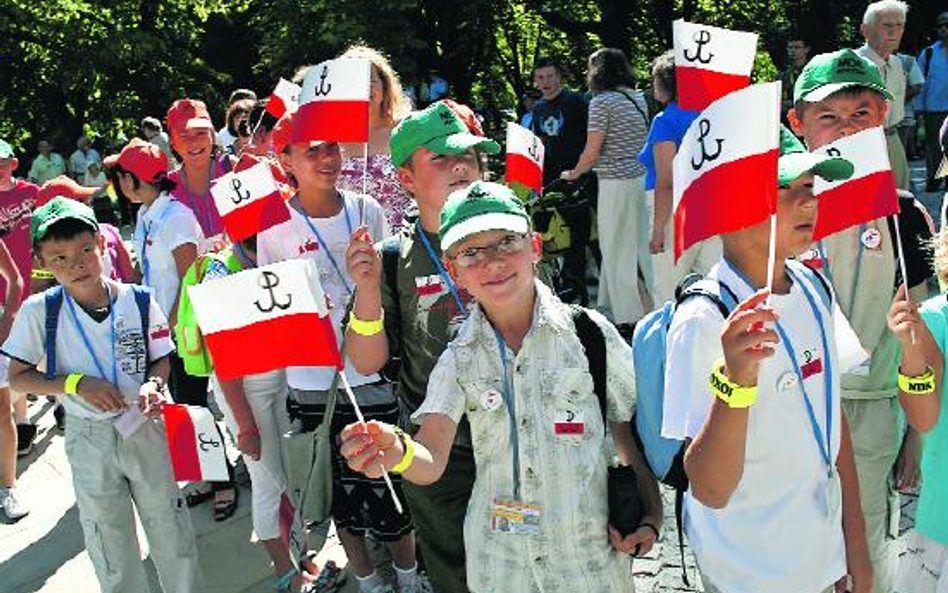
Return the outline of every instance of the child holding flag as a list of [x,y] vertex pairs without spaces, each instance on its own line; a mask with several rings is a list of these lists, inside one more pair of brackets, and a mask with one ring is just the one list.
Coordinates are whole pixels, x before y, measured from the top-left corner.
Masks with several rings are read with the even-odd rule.
[[[292,128],[291,141],[284,150],[280,161],[299,189],[289,201],[291,216],[289,220],[258,234],[258,265],[265,265],[293,258],[312,258],[318,262],[321,283],[332,302],[331,317],[335,328],[342,328],[345,309],[355,285],[345,266],[345,254],[353,234],[383,235],[385,228],[384,214],[378,203],[371,197],[338,190],[336,185],[343,162],[339,143],[300,139],[306,126],[305,116],[298,112],[289,117]],[[334,490],[331,513],[351,567],[364,593],[383,593],[393,590],[375,570],[367,551],[364,538],[368,534],[387,545],[392,555],[401,591],[423,591],[427,583],[417,575],[413,530],[409,514],[397,512],[383,480],[368,481],[349,469],[334,445]],[[314,430],[322,420],[329,391],[333,386],[336,369],[328,367],[289,367],[285,375],[290,389],[287,405],[291,418],[301,419],[304,430]],[[395,422],[400,414],[390,385],[375,373],[361,373],[348,363],[345,373],[365,417]],[[333,422],[336,432],[356,419],[355,410],[341,393],[337,400]],[[393,480],[397,496],[402,497],[400,480]]]
[[806,250],[811,243],[818,205],[812,191],[813,175],[838,180],[852,175],[852,164],[842,159],[810,155],[786,129],[781,135],[774,255],[773,295],[761,289],[767,282],[770,220],[722,236],[724,257],[709,275],[720,284],[722,297],[740,303],[722,325],[721,311],[707,298],[693,298],[681,303],[668,329],[663,436],[687,440],[684,462],[690,485],[684,500],[685,530],[701,571],[706,591],[728,593],[830,593],[847,572],[854,578],[854,591],[866,593],[872,585],[848,429],[840,410],[839,372],[857,364],[865,357],[847,322],[829,302],[832,297],[824,281],[798,263],[786,260]]
[[[604,419],[572,308],[561,302],[535,275],[541,246],[521,202],[506,186],[478,181],[450,195],[441,213],[439,236],[444,259],[454,281],[473,295],[476,304],[432,372],[426,399],[411,418],[421,426],[414,438],[385,423],[352,424],[343,433],[343,451],[353,468],[375,477],[380,466],[418,484],[436,483],[447,466],[461,417],[469,419],[477,473],[464,524],[468,588],[477,593],[500,591],[580,591],[619,593],[633,590],[632,563],[624,554],[648,552],[656,538],[662,522],[662,506],[657,484],[634,443],[629,422],[636,402],[632,353],[615,328],[600,313],[584,313],[603,335],[606,360],[605,415]],[[624,538],[608,524],[607,470],[613,442],[619,459],[634,470],[645,514],[637,528]]]
[[149,299],[147,329],[133,287],[102,277],[101,237],[91,208],[58,196],[33,213],[30,230],[36,256],[42,265],[55,276],[60,303],[55,343],[46,344],[47,294],[35,295],[24,301],[2,352],[11,357],[10,382],[14,390],[42,395],[63,396],[68,422],[65,445],[87,548],[103,593],[120,593],[149,590],[137,540],[133,504],[140,516],[165,593],[201,592],[196,546],[188,509],[174,480],[168,454],[168,445],[162,424],[144,416],[158,411],[172,348],[168,323],[154,298]]
[[[892,590],[897,560],[894,542],[898,534],[900,506],[896,488],[902,487],[903,475],[917,473],[920,444],[918,435],[910,430],[905,433],[896,396],[900,342],[886,326],[886,316],[899,284],[908,283],[913,301],[918,302],[927,297],[927,270],[904,279],[897,279],[898,259],[894,220],[879,218],[827,237],[820,247],[825,272],[838,296],[840,306],[870,357],[866,362],[841,376],[843,408],[850,423],[863,512],[875,577],[875,593],[887,593]],[[805,66],[794,88],[795,107],[787,114],[794,131],[802,137],[810,150],[816,150],[842,138],[883,124],[891,97],[876,65],[848,49],[814,56]],[[926,261],[929,257],[923,252],[905,252],[906,261]],[[903,223],[903,238],[909,236]]]
[[[357,286],[346,344],[347,352],[356,368],[364,372],[378,372],[392,359],[398,359],[398,399],[404,413],[401,426],[414,431],[407,417],[422,404],[433,367],[465,317],[471,302],[470,294],[456,287],[441,264],[442,255],[438,235],[440,211],[451,191],[465,188],[482,176],[481,155],[499,153],[499,144],[474,131],[461,115],[441,100],[423,110],[413,112],[396,127],[391,136],[391,154],[402,186],[412,195],[418,207],[419,220],[381,244],[381,258],[369,238],[356,233],[348,248],[346,265]],[[447,466],[439,482],[427,485],[403,484],[419,538],[429,577],[437,593],[467,593],[463,523],[474,480],[474,461],[468,422],[461,420]],[[465,115],[473,113],[464,105]],[[368,328],[358,322],[369,321]]]

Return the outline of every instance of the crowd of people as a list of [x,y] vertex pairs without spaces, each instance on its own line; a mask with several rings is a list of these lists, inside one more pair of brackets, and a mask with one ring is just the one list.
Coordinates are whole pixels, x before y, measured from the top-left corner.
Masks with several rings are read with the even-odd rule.
[[[665,512],[650,443],[637,429],[636,410],[658,397],[662,438],[678,443],[682,531],[696,557],[704,591],[731,593],[940,593],[948,590],[948,419],[942,403],[948,306],[935,287],[948,284],[948,243],[910,192],[906,151],[914,153],[916,121],[924,122],[928,190],[938,189],[948,108],[948,11],[936,20],[939,41],[912,60],[897,54],[908,6],[897,0],[870,3],[861,26],[865,46],[811,56],[807,40],[790,38],[784,84],[775,229],[768,221],[704,240],[673,259],[673,163],[690,126],[700,114],[678,106],[674,50],[654,58],[648,99],[622,50],[604,47],[588,57],[588,94],[564,88],[558,61],[540,56],[532,66],[538,96],[523,121],[544,143],[543,184],[548,189],[569,188],[586,205],[567,214],[572,242],[551,279],[528,205],[511,188],[488,179],[487,158],[501,150],[469,107],[446,98],[447,85],[435,72],[424,88],[430,104],[418,110],[384,55],[361,44],[340,54],[371,62],[367,144],[301,140],[299,113],[273,117],[252,90],[233,91],[219,131],[205,102],[188,97],[173,101],[163,119],[142,118],[141,135],[104,160],[83,136],[67,162],[43,139],[25,180],[13,146],[0,139],[0,362],[0,504],[10,520],[28,516],[30,503],[16,487],[16,456],[28,453],[36,430],[27,419],[27,394],[56,400],[87,550],[103,592],[148,591],[132,511],[138,511],[164,592],[202,592],[202,564],[188,509],[211,499],[215,521],[230,520],[240,496],[229,461],[227,481],[177,486],[159,411],[165,401],[217,408],[251,480],[253,535],[271,559],[277,591],[333,591],[350,575],[363,593],[588,591],[633,592],[633,561],[649,552],[661,536]],[[315,260],[346,368],[292,367],[231,379],[193,370],[185,287],[291,259]],[[817,206],[813,180],[844,181],[855,171],[849,159],[815,152],[838,139],[875,127],[883,127],[902,211],[813,242]],[[325,422],[332,432],[332,517],[349,566],[316,565],[316,549],[298,553],[281,533],[282,498],[303,467],[291,466],[280,442],[288,432],[313,432]],[[210,191],[216,178],[267,162],[290,211],[288,221],[232,242]],[[643,369],[639,324],[671,301],[661,349]],[[915,526],[904,558],[895,555],[900,492],[921,489]],[[375,569],[369,541],[380,543],[392,560],[393,582]],[[339,389],[343,373],[367,422]],[[697,291],[682,283],[696,274],[705,277]],[[116,226],[134,225],[128,245]],[[907,265],[899,270],[899,235]]]

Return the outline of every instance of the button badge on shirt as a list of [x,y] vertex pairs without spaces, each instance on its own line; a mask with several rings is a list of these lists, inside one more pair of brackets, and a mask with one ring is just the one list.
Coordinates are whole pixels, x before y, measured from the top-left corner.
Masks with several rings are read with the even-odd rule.
[[777,381],[777,388],[779,392],[786,392],[791,390],[797,385],[798,381],[795,371],[787,371],[780,376]]
[[882,237],[880,232],[877,228],[865,228],[860,237],[860,240],[865,248],[876,251],[880,249],[882,241]]
[[499,408],[503,399],[502,394],[497,390],[492,388],[485,391],[480,397],[481,404],[484,409],[488,411],[493,411]]

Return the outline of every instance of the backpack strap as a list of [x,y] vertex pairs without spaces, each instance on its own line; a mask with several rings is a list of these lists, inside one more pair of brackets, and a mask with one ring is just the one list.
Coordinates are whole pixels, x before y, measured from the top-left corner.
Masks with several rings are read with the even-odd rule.
[[383,267],[384,280],[391,293],[397,298],[398,292],[398,260],[400,255],[401,239],[401,233],[398,234],[383,241],[381,247],[381,256]]
[[583,307],[570,305],[572,316],[578,337],[584,349],[589,367],[593,380],[594,391],[597,397],[604,425],[607,423],[606,398],[606,348],[605,339],[602,330]]
[[833,294],[828,280],[822,273],[800,262],[793,260],[788,260],[787,265],[809,280],[816,290],[822,301],[825,308],[831,312],[833,309]]
[[[646,126],[650,126],[651,122],[651,118],[649,116],[638,104],[633,97],[628,94],[622,90],[617,88],[618,89],[614,89],[621,94],[632,103],[633,106],[643,119],[645,120]],[[644,94],[639,96],[643,96],[644,101]]]
[[58,328],[58,322],[59,314],[63,301],[63,287],[58,285],[49,289],[44,293],[45,313],[45,340],[44,344],[46,359],[46,369],[44,377],[48,380],[52,380],[56,374],[56,339]]
[[147,377],[150,365],[149,346],[150,316],[150,307],[151,297],[150,290],[146,287],[138,285],[131,285],[135,300],[140,316],[142,332],[142,337],[144,345],[145,371],[146,379]]
[[933,45],[928,45],[923,52],[924,58],[923,76],[928,79],[932,61],[934,50]]
[[731,312],[737,305],[739,301],[733,291],[725,284],[711,278],[701,278],[683,286],[676,296],[676,307],[692,297],[703,297],[713,302],[718,309],[724,319],[728,318]]

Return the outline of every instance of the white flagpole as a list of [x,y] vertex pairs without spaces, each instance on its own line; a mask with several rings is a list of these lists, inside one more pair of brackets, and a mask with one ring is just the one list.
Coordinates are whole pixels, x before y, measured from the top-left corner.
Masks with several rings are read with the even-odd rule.
[[[359,422],[365,425],[365,419],[357,402],[351,387],[349,384],[344,371],[338,371],[340,376],[341,381],[353,407]],[[402,505],[395,491],[387,470],[383,467],[383,472],[382,476],[392,497],[394,505],[399,514],[404,514]]]
[[[363,162],[362,185],[362,194],[367,195],[367,179],[368,175],[367,171],[368,165],[368,139],[363,145]],[[359,200],[360,214],[360,226],[365,226],[365,215],[364,200]]]
[[[902,240],[901,238],[899,214],[894,214],[894,217],[896,238],[900,268],[906,295],[906,301],[910,303],[911,299],[909,292],[908,280],[905,260]],[[911,328],[911,339],[913,344],[917,344],[914,328]]]
[[775,211],[770,218],[770,228],[769,249],[767,269],[767,281],[766,285],[768,293],[766,304],[769,304],[773,288],[776,251],[776,239],[777,219]]

